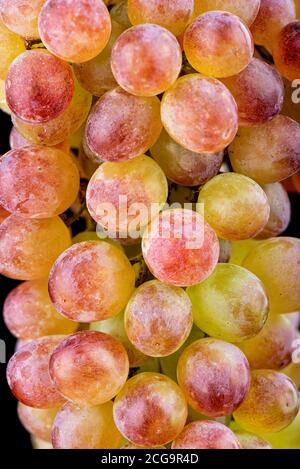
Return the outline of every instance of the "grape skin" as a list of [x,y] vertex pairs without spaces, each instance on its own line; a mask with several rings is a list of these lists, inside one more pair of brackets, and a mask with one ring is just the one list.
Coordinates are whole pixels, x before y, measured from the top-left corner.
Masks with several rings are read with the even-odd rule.
[[[32,145],[32,142],[27,139],[13,126],[10,133],[9,142],[11,150],[14,150],[19,148],[23,148],[23,147]],[[61,150],[67,153],[69,153],[70,149],[70,143],[69,139],[67,139],[62,142],[54,146]]]
[[201,420],[203,421],[196,421],[188,424],[172,443],[172,449],[241,449],[238,439],[231,430],[221,423],[219,422]]
[[39,39],[38,24],[38,17],[41,9],[46,0],[1,0],[0,11],[2,21],[5,23],[6,27],[20,36],[30,40]]
[[257,436],[253,434],[248,433],[241,431],[235,431],[235,434],[237,438],[238,439],[242,449],[256,449],[254,450],[260,449],[264,450],[268,449],[272,449],[272,447],[268,442]]
[[0,18],[0,54],[1,58],[0,67],[0,80],[5,80],[8,70],[10,65],[18,55],[25,51],[25,46],[23,41],[18,35],[6,28]]
[[253,23],[259,11],[260,5],[260,0],[195,0],[195,6],[194,15],[197,16],[205,12],[213,10],[221,10],[226,11],[235,15],[239,17],[249,26]]
[[270,214],[268,222],[265,226],[263,230],[256,236],[256,239],[265,239],[277,236],[284,232],[287,228],[290,222],[291,218],[291,204],[288,195],[281,183],[272,183],[274,184],[263,185],[262,187],[267,196],[270,206]]
[[121,342],[109,335],[94,331],[80,331],[64,339],[52,353],[50,358],[49,367],[50,375],[56,389],[69,400],[80,406],[94,406],[108,402],[118,393],[125,383],[127,379],[129,370],[129,364],[127,354]]

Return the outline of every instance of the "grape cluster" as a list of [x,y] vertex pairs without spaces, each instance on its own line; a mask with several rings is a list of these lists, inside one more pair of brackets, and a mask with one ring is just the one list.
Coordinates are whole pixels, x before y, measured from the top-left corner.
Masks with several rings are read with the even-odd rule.
[[0,0],[0,110],[11,115],[10,151],[0,157],[0,274],[22,282],[8,294],[2,312],[7,329],[19,340],[7,366],[7,382],[18,402],[18,418],[31,435],[33,448],[90,449],[112,448],[217,449],[300,448],[300,418],[298,389],[300,385],[299,321],[300,301],[300,239],[284,235],[292,216],[289,192],[300,192],[300,105],[295,97],[300,76],[300,1],[288,0]]

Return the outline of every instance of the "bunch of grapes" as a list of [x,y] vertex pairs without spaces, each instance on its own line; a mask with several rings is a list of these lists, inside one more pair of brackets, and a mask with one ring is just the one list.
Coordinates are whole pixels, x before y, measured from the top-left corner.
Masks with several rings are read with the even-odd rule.
[[213,449],[300,448],[299,384],[300,380],[299,327],[300,295],[300,239],[284,235],[292,216],[289,192],[300,192],[300,102],[295,98],[300,74],[300,1],[284,0],[0,0],[0,109],[11,115],[10,151],[0,157],[0,274],[21,282],[7,295],[3,310],[5,325],[18,340],[16,349],[7,366],[7,382],[18,403],[18,418],[31,435],[33,447],[75,449],[128,448]]

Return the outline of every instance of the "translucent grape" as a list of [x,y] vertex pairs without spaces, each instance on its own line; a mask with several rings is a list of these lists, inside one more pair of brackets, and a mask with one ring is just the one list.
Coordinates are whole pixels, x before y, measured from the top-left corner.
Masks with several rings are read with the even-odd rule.
[[57,390],[69,400],[76,404],[84,406],[94,406],[107,402],[115,396],[126,382],[129,369],[128,357],[124,347],[118,340],[111,336],[106,334],[94,331],[81,331],[68,337],[61,342],[51,355],[49,367],[51,378]]
[[259,243],[259,241],[252,239],[248,240],[240,241],[235,241],[231,243],[232,247],[232,253],[229,262],[232,264],[238,265],[242,265],[244,260],[252,248],[256,247]]
[[299,287],[300,269],[300,240],[295,238],[287,237],[269,239],[260,243],[252,249],[243,262],[243,266],[254,273],[263,283],[267,291],[270,302],[270,311],[274,313],[288,313],[300,310],[300,291]]
[[265,440],[254,434],[245,432],[243,430],[239,430],[234,432],[243,450],[244,449],[253,449],[257,450],[260,449],[264,450],[268,449],[272,449],[272,446]]
[[264,434],[263,437],[272,445],[273,449],[299,449],[300,445],[300,410],[295,419],[285,428],[279,432],[273,433]]
[[251,368],[256,369],[272,369],[279,370],[289,364],[292,360],[293,344],[294,341],[297,337],[297,332],[290,320],[283,316],[279,315],[275,316],[271,316],[263,328],[255,337],[238,344],[241,349],[245,354],[249,362]]
[[85,62],[95,57],[104,49],[108,42],[111,31],[111,20],[107,9],[103,2],[98,0],[47,0],[43,7],[39,16],[39,32],[43,43],[50,52],[64,60],[77,63]]
[[0,11],[2,20],[9,29],[20,36],[25,38],[28,40],[39,39],[38,24],[38,17],[41,9],[46,0],[1,0]]
[[0,67],[0,79],[5,80],[9,66],[14,60],[17,56],[25,51],[25,45],[23,40],[19,36],[8,29],[7,29],[0,19],[0,54],[1,58]]
[[249,26],[253,23],[258,13],[260,5],[260,0],[195,0],[195,11],[194,9],[195,17],[205,12],[213,10],[217,10],[226,11],[235,15],[239,17]]
[[237,423],[244,429],[251,432],[259,434],[277,432],[283,429],[291,423],[297,415],[299,408],[299,398],[297,389],[294,383],[285,375],[271,370],[256,370],[251,373],[251,383],[249,391],[245,399],[233,415]]
[[266,322],[268,314],[268,298],[264,286],[257,277],[245,269],[236,265],[219,263],[216,267],[211,276],[203,282],[197,285],[188,288],[187,292],[192,302],[193,308],[194,320],[197,326],[206,333],[211,336],[231,342],[239,342],[254,336],[260,332]]
[[219,245],[217,237],[215,233],[208,223],[206,223],[201,215],[190,210],[182,209],[165,210],[151,222],[144,234],[142,244],[143,256],[150,270],[157,279],[163,282],[177,286],[187,286],[196,284],[202,281],[210,275],[214,269],[218,261],[219,253]]
[[272,184],[264,185],[262,187],[267,196],[271,211],[268,222],[265,226],[263,230],[257,235],[257,239],[264,239],[277,236],[284,232],[288,226],[290,222],[291,218],[291,206],[289,198],[287,193],[282,184],[278,183],[274,183]]
[[56,145],[61,143],[72,134],[78,130],[85,121],[89,112],[92,102],[92,96],[80,86],[77,80],[75,78],[74,83],[75,83],[74,94],[70,104],[66,110],[59,116],[46,123],[31,123],[23,121],[14,115],[12,116],[13,124],[22,135],[32,143],[50,146]]
[[178,350],[188,337],[193,323],[191,302],[184,290],[177,287],[167,285],[155,280],[142,284],[135,292],[127,305],[125,312],[125,328],[129,338],[136,348],[147,355],[157,357],[166,356],[171,354]]
[[29,407],[19,402],[17,410],[18,412],[18,416],[22,424],[28,432],[45,441],[51,442],[51,434],[52,426],[54,419],[56,415],[59,410],[59,407],[52,408],[46,409],[41,409]]
[[11,358],[7,366],[7,380],[12,392],[17,399],[24,404],[31,407],[43,409],[47,409],[59,406],[64,403],[64,399],[59,393],[54,385],[51,381],[48,368],[50,355],[55,348],[62,340],[65,336],[48,336],[32,341],[22,346]]
[[132,24],[135,25],[146,23],[153,23],[162,26],[172,32],[176,37],[183,32],[190,21],[192,17],[194,6],[194,0],[129,0],[128,2],[128,12],[129,18]]
[[205,75],[220,78],[235,75],[242,71],[250,62],[253,56],[254,50],[252,37],[248,28],[244,22],[237,17],[227,12],[219,11],[210,11],[197,17],[187,29],[184,34],[183,44],[185,53],[188,61],[195,70]]
[[50,300],[48,292],[48,284],[47,279],[41,279],[20,284],[10,292],[5,301],[3,311],[5,323],[12,334],[23,340],[36,339],[44,336],[60,334],[69,334],[73,332],[78,328],[78,324],[65,318],[57,312]]
[[290,23],[282,29],[279,35],[274,44],[273,53],[275,64],[278,69],[282,75],[286,78],[291,81],[299,79],[300,73],[300,22],[299,20]]
[[125,27],[114,21],[112,21],[112,32],[108,43],[102,52],[94,58],[86,62],[74,65],[73,67],[77,78],[83,87],[94,96],[102,96],[105,92],[114,88],[117,84],[112,73],[110,62],[112,49],[115,42],[120,35],[125,31]]
[[56,417],[54,422],[52,434],[52,441],[54,449],[111,449],[118,448],[121,440],[121,436],[113,420],[113,412],[112,414],[113,405],[111,401],[101,405],[90,407],[80,407],[70,402],[66,403],[59,412]]
[[111,65],[113,74],[118,84],[128,92],[134,95],[141,96],[154,96],[163,92],[173,84],[179,75],[182,63],[182,56],[179,44],[175,37],[168,31],[164,28],[155,24],[142,24],[131,28],[123,33],[117,40],[112,51]]
[[179,385],[183,391],[190,406],[197,411],[204,415],[212,417],[218,417],[231,414],[241,403],[244,399],[249,389],[250,379],[249,364],[244,354],[235,346],[226,342],[211,338],[204,338],[193,343],[185,349],[179,359],[177,369],[177,376]]
[[[282,370],[282,373],[286,374],[296,385],[298,388],[299,390],[300,386],[300,363],[295,363],[291,362],[287,367]],[[298,333],[298,338],[300,338],[299,334]]]
[[256,236],[264,228],[268,221],[270,213],[270,206],[266,194],[259,185],[249,178],[237,173],[226,173],[216,176],[204,185],[200,191],[198,202],[204,204],[204,213],[206,221],[210,224],[217,233],[219,237],[231,240],[239,240],[248,239]]
[[222,81],[231,92],[238,106],[239,122],[239,126],[245,126],[258,125],[272,120],[281,110],[283,104],[284,94],[284,89],[281,77],[275,68],[254,57],[247,67],[241,72],[235,76],[222,79]]
[[32,280],[45,277],[49,272],[56,258],[66,249],[70,246],[71,240],[69,230],[60,218],[56,217],[41,220],[27,219],[11,215],[2,222],[0,226],[0,272],[7,277],[23,280]]
[[187,406],[183,394],[178,385],[167,377],[157,373],[142,373],[137,375],[129,380],[115,399],[113,412],[115,422],[119,430],[126,439],[139,446],[152,447],[163,445],[173,440],[181,431],[185,424],[187,416]]
[[130,95],[119,87],[104,94],[97,103],[89,117],[86,128],[85,136],[88,147],[94,156],[94,160],[99,163],[103,161],[119,162],[129,160],[144,153],[155,143],[159,136],[162,129],[160,114],[160,100],[156,97],[143,97]]
[[69,106],[73,96],[74,90],[74,86],[73,73],[70,65],[53,56],[48,52],[42,49],[36,49],[27,51],[19,55],[13,62],[9,68],[6,80],[6,100],[12,112],[19,118],[30,123],[43,123],[48,122],[62,114]]
[[130,341],[127,335],[124,325],[124,313],[120,313],[115,317],[90,324],[90,330],[94,330],[105,333],[111,335],[117,339],[122,343],[126,350],[129,360],[129,367],[139,367],[150,359],[150,358],[138,350],[134,346]]
[[127,303],[134,289],[135,273],[124,253],[118,248],[104,241],[88,241],[75,244],[67,250],[58,258],[51,271],[49,278],[49,293],[52,301],[59,312],[71,320],[82,322],[91,322],[109,318],[121,312]]
[[162,100],[161,113],[162,122],[167,132],[176,142],[192,152],[201,153],[211,153],[223,151],[226,146],[231,143],[236,134],[238,126],[238,117],[236,104],[231,94],[223,84],[215,79],[204,77],[198,74],[192,74],[181,77],[171,89],[166,92]]
[[222,163],[224,154],[223,152],[215,153],[205,153],[199,154],[188,150],[177,143],[169,136],[167,132],[163,130],[158,140],[150,150],[153,157],[163,170],[168,178],[170,180],[178,184],[186,186],[198,186],[206,182],[218,173]]
[[87,205],[89,212],[94,220],[107,230],[111,232],[120,232],[129,235],[131,231],[136,232],[147,225],[152,218],[157,215],[164,205],[167,199],[168,190],[166,178],[163,172],[156,162],[147,156],[143,155],[132,160],[120,163],[113,163],[107,162],[101,165],[90,180],[87,191]]
[[172,449],[241,449],[238,439],[232,431],[220,422],[205,420],[197,421],[188,424],[172,443]]
[[12,150],[4,155],[0,161],[0,203],[9,211],[17,215],[32,218],[50,218],[62,213],[69,208],[76,198],[78,193],[80,180],[78,170],[70,155],[58,149],[41,146],[30,145],[23,148]]
[[294,0],[261,0],[260,8],[257,16],[254,22],[251,26],[251,31],[255,44],[263,45],[271,51],[274,41],[284,26],[291,22],[295,19],[295,9]]

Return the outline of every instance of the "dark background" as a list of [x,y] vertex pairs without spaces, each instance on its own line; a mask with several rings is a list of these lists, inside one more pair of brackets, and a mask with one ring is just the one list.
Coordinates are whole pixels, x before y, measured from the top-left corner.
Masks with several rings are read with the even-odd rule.
[[[31,448],[30,438],[28,434],[19,423],[16,412],[16,401],[10,391],[6,382],[5,374],[6,364],[0,364],[0,372],[1,385],[0,389],[1,403],[0,420],[3,437],[0,437],[4,443],[3,447],[12,449],[14,451],[22,450]],[[3,322],[2,315],[2,307],[6,296],[12,288],[18,284],[19,282],[8,279],[0,275],[0,339],[4,340],[6,344],[6,362],[13,355],[15,346],[15,340],[12,335],[8,332]],[[285,234],[291,236],[300,237],[299,218],[300,195],[291,193],[290,198],[292,205],[292,219],[289,227]],[[0,156],[9,150],[9,135],[12,124],[9,116],[0,111]]]

